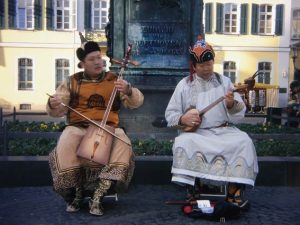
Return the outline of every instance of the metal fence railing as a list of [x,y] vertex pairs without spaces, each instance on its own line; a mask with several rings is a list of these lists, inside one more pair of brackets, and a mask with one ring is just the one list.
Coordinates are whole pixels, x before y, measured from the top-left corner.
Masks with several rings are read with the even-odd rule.
[[[7,155],[9,146],[9,141],[15,139],[32,139],[39,138],[52,139],[56,139],[60,136],[61,132],[23,132],[9,131],[7,125],[7,121],[4,121],[4,118],[13,117],[13,121],[16,121],[18,115],[47,115],[46,113],[40,112],[17,112],[14,107],[13,113],[5,114],[4,116],[2,108],[0,108],[0,147],[2,146],[0,153],[0,155],[5,156]],[[300,118],[295,118],[289,117],[284,113],[284,109],[276,110],[276,114],[271,112],[272,110],[265,115],[268,122],[282,124],[283,120],[287,126],[291,122],[300,122]],[[269,139],[284,140],[299,140],[300,134],[249,134],[253,140],[265,140]]]

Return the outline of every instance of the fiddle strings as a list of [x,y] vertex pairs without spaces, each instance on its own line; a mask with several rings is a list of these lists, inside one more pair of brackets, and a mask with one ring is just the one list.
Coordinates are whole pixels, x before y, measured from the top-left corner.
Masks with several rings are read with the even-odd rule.
[[[104,127],[106,125],[108,118],[110,112],[115,98],[117,92],[117,88],[114,86],[112,93],[112,94],[109,101],[106,109],[102,120],[101,123]],[[122,66],[117,79],[122,79],[123,74],[126,66],[127,66],[130,53],[131,53],[131,49],[132,45],[130,44],[128,44],[128,47],[126,52],[125,57],[122,63]]]
[[[115,87],[114,86],[112,93],[112,94],[109,101],[106,109],[102,120],[101,123],[104,127],[105,126],[110,112],[117,92],[117,88]],[[121,79],[124,71],[124,67],[122,67],[118,77],[117,79]]]

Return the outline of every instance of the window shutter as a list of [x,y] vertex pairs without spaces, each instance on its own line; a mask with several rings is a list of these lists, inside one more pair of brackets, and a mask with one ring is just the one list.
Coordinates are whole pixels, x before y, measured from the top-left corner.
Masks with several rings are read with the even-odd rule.
[[248,23],[247,25],[248,11],[248,4],[242,4],[241,7],[240,27],[240,34],[245,34],[243,35],[247,34],[247,27]]
[[205,6],[205,33],[212,33],[212,3],[206,3]]
[[259,10],[258,6],[259,8],[258,4],[252,4],[252,16],[251,33],[253,34],[257,34],[258,32],[258,8]]
[[217,13],[216,18],[217,16],[216,21],[216,33],[223,33],[223,11],[224,13],[223,8],[224,8],[223,4],[219,3],[217,3]]
[[42,29],[42,5],[41,0],[35,0],[34,3],[34,23],[35,23],[34,25],[35,29],[40,30]]
[[85,8],[84,13],[85,11],[84,19],[84,23],[85,29],[89,30],[90,28],[91,30],[91,21],[92,17],[91,19],[92,15],[91,12],[92,6],[91,8],[92,3],[91,0],[86,0],[85,2],[85,6],[84,6]]
[[8,20],[8,24],[9,28],[15,28],[16,26],[16,0],[10,0],[12,1],[8,1],[8,16],[9,16]]
[[53,0],[47,0],[46,16],[47,18],[46,17],[47,25],[47,30],[52,30],[54,29],[53,22],[54,20],[53,16],[54,18],[53,4]]
[[5,24],[4,18],[5,19],[4,4],[4,0],[0,0],[0,28],[4,28]]
[[276,15],[275,30],[275,34],[278,35],[282,35],[283,33],[283,15],[284,5],[282,4],[278,5],[276,5]]

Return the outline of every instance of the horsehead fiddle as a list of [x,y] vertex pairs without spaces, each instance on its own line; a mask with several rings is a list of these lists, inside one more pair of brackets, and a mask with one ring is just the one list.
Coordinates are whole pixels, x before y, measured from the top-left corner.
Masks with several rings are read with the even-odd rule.
[[[81,157],[100,164],[105,165],[108,163],[111,149],[113,141],[113,137],[118,139],[130,146],[132,145],[129,141],[122,138],[115,134],[115,128],[106,124],[118,89],[114,86],[113,90],[106,108],[103,118],[100,122],[92,120],[71,107],[63,103],[60,104],[87,120],[90,124],[87,129],[86,133],[82,139],[79,146],[77,150],[77,155]],[[128,44],[127,50],[124,59],[121,61],[115,59],[111,59],[111,62],[114,63],[121,64],[121,68],[118,75],[117,79],[123,79],[123,74],[129,63],[136,66],[140,64],[136,61],[132,61],[128,59],[131,53],[132,45]],[[51,95],[47,94],[48,96],[52,97]]]
[[[237,93],[248,91],[253,89],[255,85],[255,77],[259,75],[261,72],[258,70],[250,77],[244,80],[244,84],[241,84],[237,85],[233,91],[234,92],[239,92]],[[207,106],[203,109],[202,110],[198,110],[193,107],[190,108],[186,111],[193,110],[197,110],[197,112],[199,115],[199,117],[201,117],[208,111],[221,102],[226,98],[223,96],[222,96]],[[200,125],[195,125],[191,126],[181,126],[181,129],[186,132],[193,132],[197,130],[199,126]]]

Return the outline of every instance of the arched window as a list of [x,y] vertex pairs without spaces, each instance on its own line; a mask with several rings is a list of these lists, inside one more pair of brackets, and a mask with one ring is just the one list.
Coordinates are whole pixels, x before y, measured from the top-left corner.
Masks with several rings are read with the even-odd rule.
[[26,58],[22,58],[18,59],[18,90],[32,90],[33,88],[33,63],[32,59]]
[[261,73],[257,76],[257,82],[259,83],[270,84],[271,76],[271,63],[269,62],[261,62],[259,63],[258,64],[258,68]]
[[235,83],[236,81],[236,63],[232,61],[226,61],[228,62],[224,62],[223,67],[223,72],[224,76],[229,77],[232,83]]
[[60,84],[69,74],[70,64],[68,59],[56,59],[55,65],[56,71],[55,88],[57,88]]

